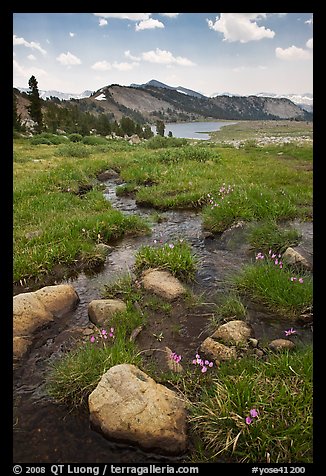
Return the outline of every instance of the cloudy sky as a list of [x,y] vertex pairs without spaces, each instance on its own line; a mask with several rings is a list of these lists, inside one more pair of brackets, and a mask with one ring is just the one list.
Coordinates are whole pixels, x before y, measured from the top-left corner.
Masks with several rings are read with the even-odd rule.
[[28,87],[29,78],[34,75],[38,81],[39,89],[78,93],[88,89],[93,91],[110,84],[126,85],[144,83],[154,78],[171,86],[181,86],[198,91],[208,96],[217,93],[228,92],[246,95],[264,92],[283,94],[313,92],[313,13],[13,13],[13,82],[15,87]]

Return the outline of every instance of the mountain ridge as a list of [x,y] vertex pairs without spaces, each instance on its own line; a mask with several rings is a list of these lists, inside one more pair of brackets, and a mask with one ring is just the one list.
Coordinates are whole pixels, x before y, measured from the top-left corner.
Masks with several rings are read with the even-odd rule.
[[[88,112],[94,115],[107,115],[112,120],[120,121],[123,116],[129,117],[137,122],[154,124],[158,119],[167,122],[176,122],[214,120],[279,120],[283,119],[300,120],[312,120],[312,114],[304,110],[286,98],[281,98],[260,96],[228,96],[224,95],[211,98],[202,95],[198,96],[194,95],[192,90],[180,91],[180,87],[165,87],[164,83],[157,84],[156,80],[151,80],[151,84],[123,86],[115,84],[102,87],[87,97],[59,101],[52,98],[44,101],[43,108],[48,107],[51,102],[56,102],[61,108],[73,105],[84,112]],[[24,94],[24,100],[28,102],[28,95]]]

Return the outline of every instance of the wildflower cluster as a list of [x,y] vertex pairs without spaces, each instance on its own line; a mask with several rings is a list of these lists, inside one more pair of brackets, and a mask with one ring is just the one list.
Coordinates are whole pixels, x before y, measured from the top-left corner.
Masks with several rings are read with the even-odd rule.
[[[281,270],[283,267],[283,262],[279,259],[281,258],[281,254],[278,254],[274,253],[270,248],[267,258],[272,260],[277,267],[278,265]],[[261,260],[265,259],[265,257],[263,253],[259,252],[256,256],[256,260]]]
[[[108,338],[109,337],[113,339],[114,339],[114,328],[112,327],[111,326],[109,334],[106,329],[103,329],[99,330],[99,337],[104,340],[107,340]],[[90,342],[93,343],[96,341],[98,341],[98,337],[97,339],[93,334],[90,338]]]
[[[219,199],[224,200],[225,196],[232,192],[234,190],[231,185],[228,185],[227,188],[224,182],[223,185],[220,187],[218,195],[219,195]],[[211,209],[213,209],[219,206],[219,204],[215,198],[209,193],[207,194],[209,205],[210,203]]]
[[211,361],[201,359],[200,355],[198,354],[196,354],[195,359],[194,358],[192,362],[194,365],[198,365],[202,367],[201,372],[204,373],[210,368],[213,367],[213,362],[209,362]]
[[285,332],[285,336],[287,337],[291,335],[296,335],[297,333],[297,331],[295,329],[291,328],[290,329],[283,331]]
[[250,425],[253,421],[253,419],[258,417],[258,411],[254,408],[252,409],[251,409],[249,413],[250,415],[245,418],[246,424]]
[[298,278],[296,277],[292,277],[291,276],[290,281],[294,282],[298,281],[301,285],[304,281],[302,277]]
[[173,351],[170,355],[170,358],[176,362],[179,363],[181,361],[182,357],[182,356],[177,354],[174,352]]
[[[278,268],[282,269],[283,267],[283,263],[281,259],[281,254],[274,253],[270,248],[267,258],[273,261],[275,265],[280,267]],[[291,282],[299,282],[301,285],[304,281],[302,277],[299,278],[291,276],[290,279]],[[265,259],[265,255],[261,252],[259,252],[256,256],[256,260],[263,260]]]

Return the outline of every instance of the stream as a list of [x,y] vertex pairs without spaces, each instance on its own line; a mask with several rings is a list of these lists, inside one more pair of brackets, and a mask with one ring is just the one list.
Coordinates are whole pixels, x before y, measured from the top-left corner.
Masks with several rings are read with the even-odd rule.
[[[143,245],[152,245],[155,239],[164,243],[182,238],[190,244],[199,261],[198,271],[191,289],[195,295],[205,294],[205,299],[216,301],[227,293],[228,287],[228,278],[253,258],[245,239],[247,228],[240,224],[218,236],[211,236],[202,229],[200,212],[179,210],[160,213],[160,221],[152,225],[152,234],[148,236],[126,237],[114,245],[107,257],[105,265],[99,273],[92,275],[81,273],[77,278],[63,281],[73,285],[80,298],[80,302],[75,310],[56,320],[47,328],[38,334],[31,350],[18,367],[14,369],[14,405],[13,458],[15,463],[122,463],[179,463],[185,460],[185,456],[171,457],[144,452],[133,446],[108,441],[98,433],[90,428],[87,408],[71,411],[63,405],[54,404],[45,391],[45,377],[51,363],[70,349],[76,338],[80,337],[89,323],[87,310],[89,302],[102,297],[101,293],[104,285],[115,281],[127,272],[132,272],[136,252]],[[259,305],[247,302],[248,321],[253,327],[257,339],[263,342],[284,336],[284,330],[294,326],[298,331],[297,339],[303,342],[312,342],[312,329],[308,327],[299,327],[296,323],[280,318]],[[153,216],[154,209],[139,208],[132,197],[118,197],[116,193],[117,181],[110,180],[104,183],[106,187],[104,194],[114,207],[125,213],[133,213],[149,219]],[[293,221],[291,225],[297,228],[302,235],[300,247],[307,257],[312,260],[313,223]],[[206,321],[202,321],[201,329],[190,320],[187,324],[187,332],[195,339],[201,334]]]

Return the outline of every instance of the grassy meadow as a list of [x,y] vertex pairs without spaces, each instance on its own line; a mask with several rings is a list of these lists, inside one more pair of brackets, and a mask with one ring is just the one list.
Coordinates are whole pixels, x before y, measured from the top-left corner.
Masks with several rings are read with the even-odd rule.
[[[65,140],[44,141],[26,138],[14,138],[14,284],[36,282],[41,286],[48,276],[56,274],[58,267],[90,269],[102,264],[103,257],[96,248],[97,243],[113,244],[125,235],[150,233],[151,224],[137,216],[125,214],[113,208],[103,195],[103,187],[96,179],[98,174],[108,169],[115,169],[125,183],[117,188],[118,195],[133,195],[140,206],[150,206],[158,211],[176,209],[196,209],[201,213],[203,228],[212,233],[220,233],[241,220],[250,224],[249,243],[254,252],[268,254],[269,250],[279,254],[300,241],[300,235],[285,225],[291,219],[312,220],[312,144],[306,143],[268,144],[259,148],[254,141],[259,135],[272,134],[299,136],[311,134],[312,124],[294,122],[245,122],[223,128],[224,139],[242,139],[245,144],[238,148],[222,142],[221,135],[213,134],[213,140],[198,142],[181,139],[156,137],[134,146],[122,140],[91,139],[76,143]],[[215,462],[220,461],[290,463],[312,462],[312,346],[298,345],[294,351],[286,351],[276,354],[266,348],[264,359],[246,358],[237,361],[225,362],[203,376],[185,363],[185,373],[160,375],[160,382],[180,392],[187,401],[192,450],[187,462]],[[155,370],[146,368],[136,343],[130,340],[131,331],[148,319],[141,289],[129,278],[108,289],[106,297],[122,297],[127,304],[127,312],[119,314],[113,322],[114,338],[103,341],[100,330],[95,342],[83,344],[55,363],[49,378],[49,392],[56,401],[79,406],[95,386],[104,371],[118,363],[135,363],[156,378]],[[272,260],[254,260],[234,278],[234,294],[221,303],[219,315],[226,319],[232,316],[243,320],[247,312],[240,298],[244,295],[272,309],[281,316],[295,317],[312,304],[312,274],[298,274],[285,265],[281,269]],[[135,270],[138,274],[147,267],[156,266],[169,270],[176,276],[185,281],[193,279],[199,265],[187,244],[181,241],[169,246],[144,246],[137,252]],[[169,312],[167,307],[156,302],[156,307]]]

